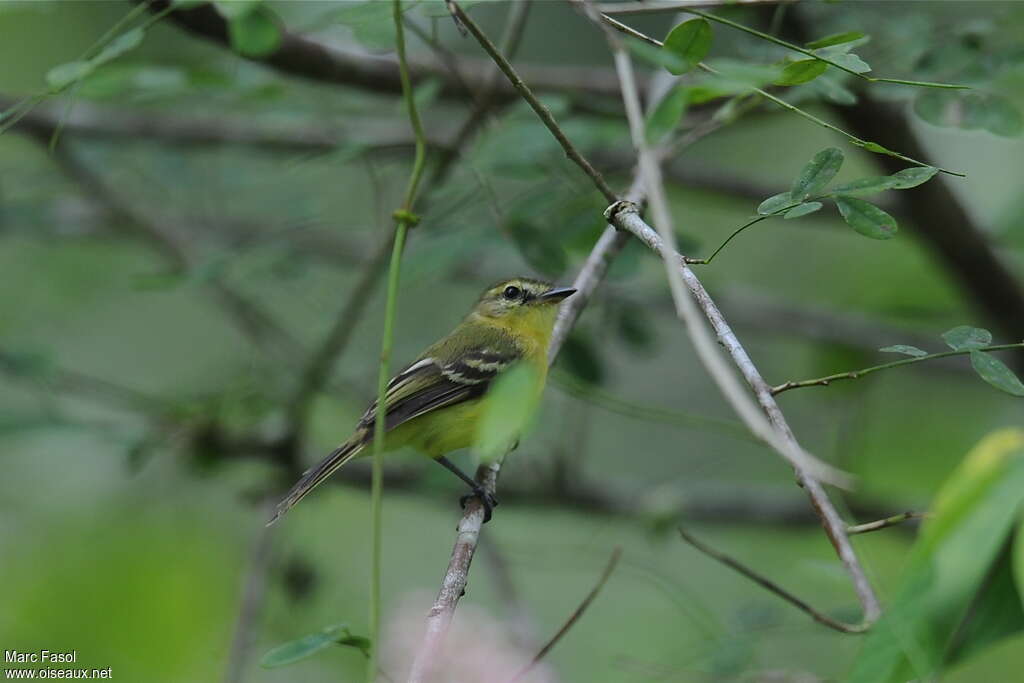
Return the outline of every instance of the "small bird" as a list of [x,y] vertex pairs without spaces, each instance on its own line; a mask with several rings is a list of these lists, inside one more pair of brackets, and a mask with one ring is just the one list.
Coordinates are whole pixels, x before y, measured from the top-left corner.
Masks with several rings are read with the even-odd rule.
[[[576,292],[571,288],[555,288],[551,283],[525,278],[515,278],[492,285],[482,293],[473,309],[451,333],[431,346],[389,382],[385,396],[386,451],[409,445],[431,457],[470,486],[473,493],[462,498],[462,505],[471,497],[480,498],[487,522],[497,501],[470,477],[445,457],[448,453],[474,444],[484,396],[496,377],[519,362],[531,363],[536,371],[538,396],[543,389],[547,374],[547,353],[560,302]],[[334,472],[354,457],[370,454],[378,408],[375,400],[360,419],[352,436],[304,474],[279,504],[269,524],[273,523]]]

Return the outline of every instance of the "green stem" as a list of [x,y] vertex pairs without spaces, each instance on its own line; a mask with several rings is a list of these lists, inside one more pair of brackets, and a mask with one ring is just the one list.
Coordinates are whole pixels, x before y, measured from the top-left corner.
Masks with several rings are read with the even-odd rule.
[[[751,86],[751,91],[812,122],[847,138],[855,145],[875,153],[880,153],[897,158],[912,164],[924,167],[932,166],[860,138],[837,127],[811,114],[760,88]],[[606,14],[602,14],[601,19],[620,32],[637,39],[659,47],[663,47],[663,43],[614,19]],[[716,75],[720,75],[717,70],[700,61],[697,66],[706,72]],[[964,178],[965,174],[938,167],[940,172]]]
[[[711,255],[704,259],[693,259],[690,263],[703,265],[710,264],[717,255],[720,252],[737,236],[743,231],[761,221],[776,216],[777,212],[769,215],[758,216],[737,229],[727,238],[723,241],[721,245],[714,250]],[[788,207],[784,210],[787,210],[794,207]],[[797,206],[800,202],[793,205]]]
[[963,85],[899,79],[872,77],[844,66],[825,57],[820,56],[813,51],[736,22],[695,9],[685,9],[684,11],[721,24],[726,25],[762,39],[803,54],[832,66],[840,70],[870,82],[879,82],[945,89],[970,89],[970,87]]
[[402,255],[408,231],[418,220],[412,209],[425,166],[426,143],[424,133],[413,95],[407,61],[401,0],[393,0],[393,18],[396,29],[396,42],[403,96],[416,140],[414,161],[402,206],[395,214],[396,227],[388,277],[383,331],[378,376],[377,398],[378,414],[374,427],[371,496],[371,576],[369,618],[370,648],[366,672],[366,683],[374,683],[378,673],[381,603],[383,463],[387,387],[390,377],[390,358],[392,353]]
[[775,395],[792,389],[813,386],[826,386],[834,381],[852,379],[856,379],[875,372],[905,365],[946,357],[969,354],[973,351],[987,352],[1020,348],[1024,348],[1024,342],[990,346],[978,348],[962,349],[919,356],[899,360],[858,370],[844,372],[807,380],[791,381],[772,387],[771,393]]
[[[912,158],[858,137],[839,128],[760,88],[751,86],[752,90],[770,101],[800,116],[847,138],[855,145],[863,148],[868,151],[887,155],[921,167],[931,167],[932,165]],[[940,172],[959,177],[967,177],[964,173],[953,171],[936,166]],[[718,71],[702,62],[697,65],[703,70],[714,75],[719,75]]]

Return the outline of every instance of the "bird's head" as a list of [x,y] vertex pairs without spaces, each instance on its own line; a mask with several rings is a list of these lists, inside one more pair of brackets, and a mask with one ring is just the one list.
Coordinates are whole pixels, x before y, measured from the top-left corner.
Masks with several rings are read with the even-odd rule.
[[577,291],[571,288],[556,288],[551,283],[527,278],[515,278],[494,284],[484,291],[475,306],[474,313],[483,317],[493,319],[500,319],[505,322],[534,320],[538,321],[549,320],[553,323],[558,304]]

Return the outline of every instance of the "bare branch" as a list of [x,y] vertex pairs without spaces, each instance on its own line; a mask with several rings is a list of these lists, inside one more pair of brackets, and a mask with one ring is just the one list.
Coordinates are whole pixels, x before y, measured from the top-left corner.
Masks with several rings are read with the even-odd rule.
[[527,675],[539,661],[544,658],[583,615],[590,605],[598,595],[615,569],[622,555],[622,548],[616,547],[597,582],[583,600],[553,637],[544,645],[529,663],[510,679],[508,683],[515,683]]
[[[484,509],[479,499],[471,498],[467,503],[464,513],[458,525],[456,539],[448,567],[443,578],[439,593],[427,616],[425,636],[414,660],[407,683],[424,683],[430,676],[459,600],[465,591],[470,567],[475,553],[484,519]],[[501,465],[500,461],[480,465],[475,478],[487,493],[494,495]]]
[[850,625],[832,618],[817,610],[809,604],[762,575],[733,558],[710,547],[699,541],[680,527],[678,530],[682,539],[699,551],[727,566],[755,582],[812,617],[816,621],[828,627],[843,633],[852,634],[865,633],[869,624]]
[[[805,465],[798,472],[798,480],[807,490],[828,534],[851,578],[864,608],[866,622],[874,621],[880,613],[880,606],[846,535],[844,524],[817,480],[806,475],[806,458],[798,457],[804,453],[797,443],[767,385],[711,299],[677,252],[665,249],[658,234],[641,220],[634,204],[617,202],[609,210],[609,221],[617,227],[628,230],[639,237],[658,252],[678,260],[684,279],[718,334],[720,342],[724,344],[757,396],[775,431],[764,432],[763,437],[784,453]],[[528,88],[464,12],[459,7],[456,11],[462,20],[535,110],[571,158],[585,171],[591,167],[574,148],[551,117]],[[609,189],[588,173],[605,195]],[[637,119],[638,107],[634,107],[632,119]],[[635,97],[636,89],[634,84],[631,89]],[[635,123],[630,127],[635,131],[637,127]],[[687,301],[684,296],[676,301]],[[639,138],[642,142],[642,125]]]

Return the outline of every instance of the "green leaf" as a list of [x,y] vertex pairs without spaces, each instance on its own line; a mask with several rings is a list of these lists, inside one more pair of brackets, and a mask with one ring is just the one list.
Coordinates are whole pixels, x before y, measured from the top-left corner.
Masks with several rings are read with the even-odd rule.
[[829,58],[832,63],[842,66],[857,74],[871,72],[871,66],[855,54],[851,53],[845,54],[835,55]]
[[[957,632],[969,632],[970,606],[977,596],[986,597],[982,586],[988,577],[997,576],[1007,553],[1001,552],[1014,525],[1024,496],[1024,430],[1002,430],[985,437],[947,479],[939,493],[911,553],[900,586],[881,619],[871,628],[847,682],[852,683],[893,683],[911,680],[931,680],[948,660],[959,655],[948,647]],[[992,639],[1016,621],[1011,613],[998,629],[989,628],[976,637]]]
[[144,41],[145,33],[142,27],[137,27],[120,35],[109,43],[95,56],[89,60],[94,66],[99,66],[108,62],[137,47]]
[[90,61],[82,61],[80,60],[59,65],[50,69],[46,74],[45,79],[52,92],[61,91],[73,83],[80,80],[93,71],[95,65]]
[[118,36],[109,43],[98,53],[89,60],[80,60],[60,65],[49,70],[45,78],[52,91],[60,91],[90,75],[96,68],[116,58],[141,44],[146,34],[140,26]]
[[895,219],[883,210],[868,202],[854,197],[836,196],[834,200],[843,218],[856,232],[873,239],[889,239],[893,237],[898,229]]
[[967,659],[999,641],[1024,630],[1024,608],[1021,601],[1021,595],[1015,584],[1013,571],[1012,548],[1005,546],[995,561],[994,568],[982,583],[980,589],[971,599],[971,606],[953,642],[946,658],[947,665]]
[[1013,549],[1013,557],[1012,559],[1014,571],[1015,582],[1018,592],[1022,597],[1022,607],[1024,607],[1024,518],[1022,518],[1016,532],[1016,536]]
[[249,57],[259,57],[268,55],[276,51],[281,42],[281,34],[273,14],[261,5],[254,10],[237,16],[229,21],[228,28],[231,46],[239,54]]
[[784,219],[792,219],[801,217],[815,212],[821,209],[823,205],[821,202],[813,201],[815,202],[806,202],[795,207],[786,212],[783,216]]
[[493,460],[505,454],[528,428],[539,403],[540,394],[537,390],[540,385],[540,374],[533,364],[522,362],[499,375],[493,382],[484,400],[475,438],[475,448],[483,460]]
[[832,188],[831,193],[836,195],[851,196],[855,197],[872,195],[895,187],[897,181],[891,176],[871,176],[862,178]]
[[1024,383],[1001,361],[990,353],[972,350],[970,354],[972,367],[982,379],[994,387],[1014,396],[1024,397]]
[[864,37],[863,33],[852,31],[832,34],[806,44],[806,47],[810,49],[817,49],[854,41]]
[[920,185],[934,177],[938,172],[938,168],[929,166],[925,167],[910,167],[902,170],[890,176],[894,180],[893,189],[909,189]]
[[950,348],[957,351],[971,349],[975,349],[985,347],[991,344],[992,340],[992,335],[988,330],[965,325],[961,325],[951,329],[940,335]]
[[785,86],[791,86],[810,82],[825,72],[828,68],[828,64],[818,59],[803,59],[788,64],[783,70],[782,74],[775,82],[776,85]]
[[758,206],[756,211],[760,215],[770,215],[799,204],[799,202],[792,199],[789,191],[768,197]]
[[645,123],[645,136],[649,144],[656,145],[667,135],[672,132],[680,122],[685,114],[689,98],[689,92],[685,86],[677,86],[664,95],[657,105],[650,113]]
[[879,350],[883,352],[898,353],[916,357],[927,356],[928,352],[911,345],[898,344],[880,348]]
[[862,148],[870,152],[875,153],[883,154],[892,156],[893,152],[887,148],[877,143],[868,141],[860,145]]
[[832,180],[843,164],[844,158],[842,152],[836,148],[828,148],[817,153],[802,169],[793,183],[790,194],[791,198],[796,201],[801,201],[819,192]]
[[[325,20],[329,23],[339,23],[349,28],[354,38],[365,47],[373,49],[392,48],[396,37],[392,13],[392,6],[390,2],[378,0],[369,0],[365,2],[351,2],[333,3],[337,6],[330,11]],[[450,16],[444,3],[440,3],[440,8],[450,21]],[[465,9],[469,9],[465,3],[459,3]]]
[[663,42],[663,50],[682,59],[685,66],[683,69],[669,68],[670,72],[676,75],[680,75],[693,69],[709,52],[712,40],[712,30],[709,22],[703,18],[696,18],[684,22],[673,28]]
[[692,68],[687,61],[676,54],[664,49],[636,39],[627,37],[625,43],[629,50],[638,58],[654,66],[663,67],[673,73],[677,71],[684,73]]
[[347,624],[336,624],[325,628],[320,632],[308,635],[281,645],[267,652],[260,660],[260,665],[265,668],[275,668],[285,666],[307,658],[328,647],[335,644],[353,647],[368,655],[370,644],[369,638],[352,635]]

